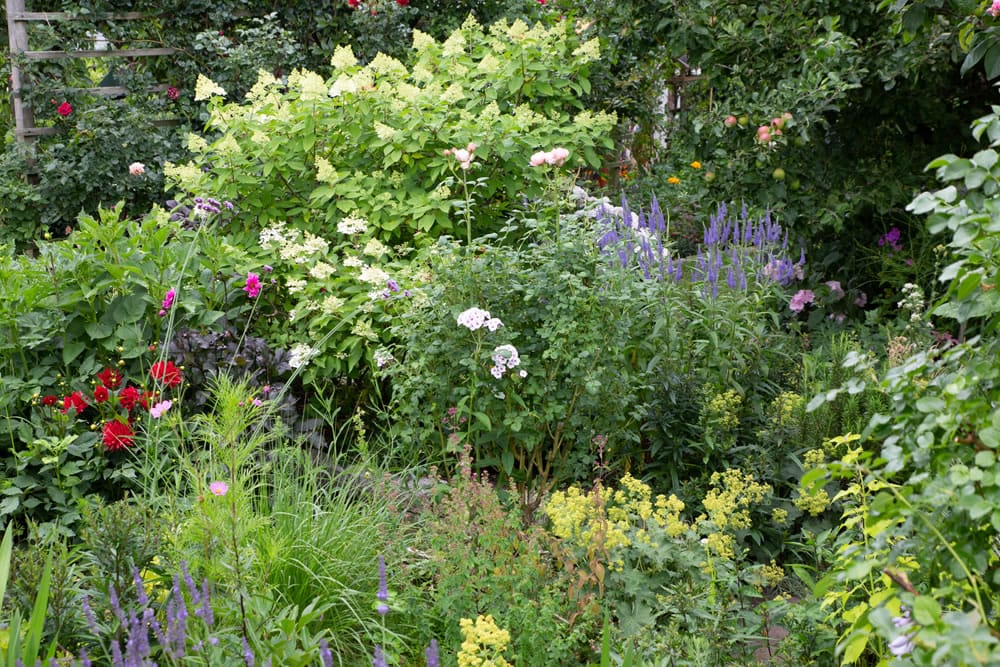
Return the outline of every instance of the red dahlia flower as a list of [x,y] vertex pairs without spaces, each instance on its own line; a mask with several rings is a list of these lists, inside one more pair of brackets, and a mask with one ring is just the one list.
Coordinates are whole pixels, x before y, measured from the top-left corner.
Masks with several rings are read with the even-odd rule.
[[103,442],[108,451],[117,451],[132,445],[134,437],[134,432],[129,424],[116,419],[108,422],[104,425],[103,432]]
[[182,377],[180,370],[170,361],[161,361],[153,364],[150,370],[150,376],[155,380],[157,380],[169,387],[175,387],[181,383]]
[[107,401],[109,397],[109,391],[107,387],[103,385],[99,385],[94,388],[93,396],[96,403],[103,403]]
[[58,402],[58,398],[54,395],[45,395],[41,400],[42,404],[46,406],[54,406]]
[[88,406],[81,392],[77,391],[63,398],[63,404],[62,413],[65,414],[71,409],[75,410],[75,414],[79,414]]
[[140,396],[138,389],[132,386],[126,386],[119,394],[119,402],[122,407],[129,411],[131,411],[139,400]]
[[116,369],[107,366],[103,371],[97,373],[97,377],[103,386],[111,390],[117,389],[123,379],[122,374]]

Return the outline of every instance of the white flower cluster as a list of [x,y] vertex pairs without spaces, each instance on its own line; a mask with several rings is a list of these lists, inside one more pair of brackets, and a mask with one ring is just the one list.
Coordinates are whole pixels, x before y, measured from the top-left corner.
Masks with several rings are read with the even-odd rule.
[[383,270],[377,267],[369,266],[363,266],[358,279],[365,283],[383,285],[389,280],[389,275]]
[[344,234],[362,234],[368,231],[368,222],[363,218],[350,216],[341,220],[337,226],[337,232]]
[[467,309],[460,314],[457,319],[457,325],[466,327],[473,332],[485,326],[489,331],[494,332],[503,325],[502,321],[497,318],[492,317],[491,312],[475,307]]
[[194,101],[201,101],[206,100],[211,97],[216,96],[224,97],[227,93],[223,88],[202,74],[199,74],[196,83]]
[[[502,378],[506,371],[517,367],[520,363],[519,353],[513,345],[502,345],[495,348],[492,357],[494,365],[491,369],[491,374],[498,379]],[[523,377],[527,374],[522,371],[520,376]]]
[[298,343],[290,350],[290,357],[288,362],[289,366],[296,369],[303,366],[320,351],[306,344]]

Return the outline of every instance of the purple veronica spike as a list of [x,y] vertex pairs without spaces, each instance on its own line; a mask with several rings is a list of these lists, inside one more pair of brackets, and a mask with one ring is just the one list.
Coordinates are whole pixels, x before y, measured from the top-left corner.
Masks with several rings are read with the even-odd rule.
[[113,667],[126,667],[124,662],[120,645],[117,639],[111,642],[112,660]]
[[440,667],[438,651],[438,645],[436,639],[432,639],[429,646],[425,651],[426,667]]
[[242,638],[243,650],[244,651],[243,655],[246,667],[254,667],[255,663],[255,658],[250,646],[246,637],[245,636]]
[[320,642],[320,655],[323,663],[323,667],[333,667],[334,662],[332,653],[326,640],[322,639]]
[[82,600],[82,607],[89,631],[96,636],[100,635],[100,629],[97,624],[96,618],[90,605],[88,596],[84,596]]
[[388,594],[386,568],[383,555],[379,554],[378,560],[379,586],[377,596],[378,600],[385,602],[389,599]]
[[122,626],[126,625],[126,617],[120,604],[118,595],[113,583],[109,585],[109,603],[113,613]]
[[133,567],[133,580],[136,588],[137,600],[140,606],[144,607],[148,606],[149,602],[148,596],[146,592],[144,582],[142,578],[138,567]]
[[374,657],[372,663],[373,667],[389,667],[385,657],[381,646],[377,645],[375,646]]

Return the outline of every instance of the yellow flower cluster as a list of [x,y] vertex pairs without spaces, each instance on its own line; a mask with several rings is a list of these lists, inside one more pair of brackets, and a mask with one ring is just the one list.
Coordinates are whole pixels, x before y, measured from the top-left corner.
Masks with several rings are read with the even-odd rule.
[[739,420],[738,413],[743,401],[742,396],[732,389],[724,392],[715,394],[703,408],[703,415],[707,422],[712,424],[722,431],[731,431],[739,427]]
[[568,540],[585,549],[592,555],[599,550],[609,554],[609,569],[620,570],[624,567],[624,559],[612,552],[638,543],[657,548],[656,535],[665,532],[668,537],[677,537],[689,528],[679,517],[685,506],[676,496],[658,495],[654,501],[650,487],[627,473],[622,479],[619,490],[598,486],[594,491],[588,493],[575,486],[553,493],[544,509],[552,524],[552,531],[557,537]]
[[827,509],[831,502],[828,494],[825,489],[821,488],[810,495],[801,495],[793,501],[795,506],[801,510],[808,513],[813,516],[818,516]]
[[502,656],[510,642],[510,633],[506,630],[499,628],[496,624],[492,615],[479,615],[475,621],[464,617],[459,622],[464,639],[457,657],[458,667],[511,667],[513,666]]
[[721,473],[717,472],[713,473],[710,481],[712,486],[705,498],[703,504],[711,520],[718,529],[732,528],[737,530],[750,527],[749,507],[753,504],[760,503],[772,490],[769,485],[756,482],[752,474],[745,473],[739,469],[730,469]]
[[759,565],[757,569],[757,573],[762,580],[764,584],[773,588],[779,585],[785,579],[785,572],[781,566],[777,565],[773,558],[769,565]]
[[793,424],[796,418],[796,413],[801,406],[804,400],[802,396],[793,392],[780,392],[773,400],[771,405],[772,409],[771,419],[774,425],[781,427],[787,426]]
[[823,464],[825,462],[826,452],[822,448],[818,449],[813,449],[806,452],[803,457],[803,463],[806,468],[813,468]]

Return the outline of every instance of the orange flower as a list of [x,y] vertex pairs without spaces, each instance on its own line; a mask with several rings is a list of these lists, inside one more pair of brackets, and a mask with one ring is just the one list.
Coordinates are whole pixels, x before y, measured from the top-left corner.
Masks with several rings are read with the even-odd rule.
[[700,169],[703,165],[698,161],[694,161],[689,165],[693,168],[696,169]]
[[675,176],[672,176],[667,179],[668,184],[669,183],[675,185],[679,184],[681,182],[680,179]]

